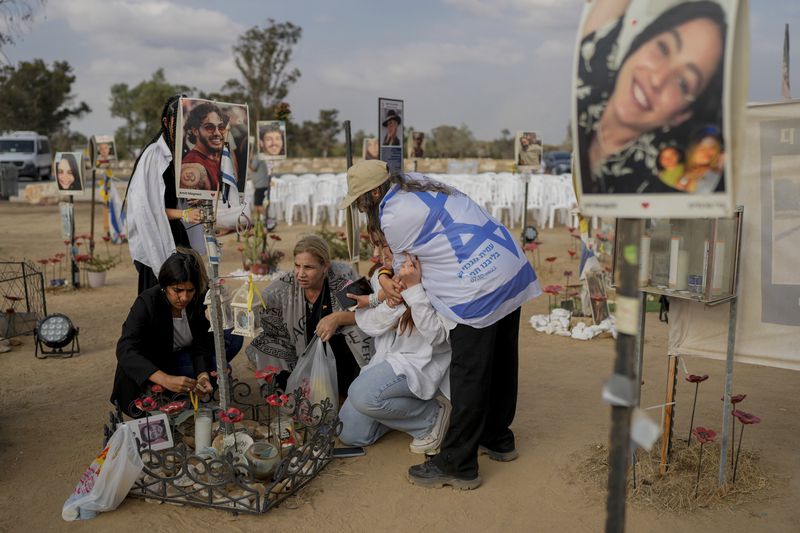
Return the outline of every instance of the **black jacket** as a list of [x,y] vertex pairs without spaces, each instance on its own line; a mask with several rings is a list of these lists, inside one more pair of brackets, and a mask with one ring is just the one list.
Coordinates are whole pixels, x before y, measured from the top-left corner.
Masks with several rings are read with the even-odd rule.
[[[173,323],[170,304],[160,286],[155,286],[142,292],[136,299],[122,328],[122,333],[116,347],[117,365],[111,401],[118,402],[124,413],[129,414],[131,403],[144,392],[149,383],[148,377],[158,370],[171,375],[177,375],[177,366],[173,351]],[[196,301],[188,306],[186,310],[193,339],[192,345],[189,349],[196,375],[207,370],[206,359],[210,360],[214,353],[213,335],[209,330],[210,325],[204,314],[205,308],[198,293]]]

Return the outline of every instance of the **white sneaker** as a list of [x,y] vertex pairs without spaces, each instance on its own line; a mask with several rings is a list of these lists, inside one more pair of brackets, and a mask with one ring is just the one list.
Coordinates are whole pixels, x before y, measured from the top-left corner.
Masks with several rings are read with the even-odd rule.
[[412,453],[423,454],[436,451],[440,447],[447,429],[452,408],[449,402],[443,398],[436,398],[439,405],[439,410],[436,418],[430,431],[420,438],[416,438],[410,443],[409,448]]

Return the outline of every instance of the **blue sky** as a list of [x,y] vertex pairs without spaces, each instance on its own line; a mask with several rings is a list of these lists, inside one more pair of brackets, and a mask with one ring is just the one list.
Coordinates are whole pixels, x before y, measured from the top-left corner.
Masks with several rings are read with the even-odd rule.
[[[109,115],[109,86],[116,82],[138,83],[163,66],[170,81],[184,83],[206,90],[217,90],[229,77],[238,77],[230,50],[238,35],[249,27],[271,19],[294,22],[303,28],[303,37],[296,49],[293,63],[303,74],[288,96],[297,120],[315,119],[320,108],[335,108],[358,129],[373,133],[377,128],[377,98],[381,96],[405,99],[406,124],[425,132],[441,124],[466,125],[481,139],[497,138],[501,130],[541,130],[547,143],[563,141],[570,112],[570,71],[582,0],[228,0],[224,2],[200,0],[49,0],[19,44],[2,49],[11,62],[38,58],[69,61],[78,77],[73,89],[78,99],[88,102],[94,111],[71,127],[88,135],[110,133],[121,123]],[[792,25],[792,95],[800,98],[800,0],[753,0],[750,7],[751,33],[750,101],[772,101],[780,98],[780,73],[784,22]]]

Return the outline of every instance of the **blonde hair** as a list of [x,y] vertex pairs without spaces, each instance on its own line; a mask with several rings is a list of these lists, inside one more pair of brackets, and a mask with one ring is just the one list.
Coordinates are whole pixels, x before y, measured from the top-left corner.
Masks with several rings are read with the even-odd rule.
[[320,236],[315,234],[310,234],[300,238],[300,239],[296,244],[293,251],[293,257],[295,257],[301,253],[309,253],[320,261],[321,264],[328,265],[331,263],[330,252],[328,242]]

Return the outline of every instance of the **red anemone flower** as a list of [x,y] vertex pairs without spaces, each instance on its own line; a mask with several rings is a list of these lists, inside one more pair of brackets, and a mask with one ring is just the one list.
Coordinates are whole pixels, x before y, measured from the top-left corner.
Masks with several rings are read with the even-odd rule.
[[60,258],[66,257],[65,256],[66,254],[62,252],[60,252],[55,254],[55,257]]
[[703,444],[714,441],[716,436],[716,432],[711,429],[709,429],[702,427],[697,427],[691,432],[697,439],[701,444]]
[[222,422],[229,423],[233,423],[240,422],[244,417],[244,413],[238,409],[234,407],[230,407],[225,411],[220,414],[220,418]]
[[275,241],[282,241],[282,238],[277,234],[272,233],[272,234],[269,235],[269,238]]
[[276,366],[269,365],[264,368],[256,371],[255,374],[256,379],[262,379],[268,382],[271,382],[275,374],[279,373],[281,371]]
[[105,236],[102,236],[102,240],[106,242],[110,242],[111,241],[111,237],[107,235],[103,235]]
[[144,398],[137,398],[134,402],[135,407],[141,411],[148,412],[155,410],[158,406],[156,401],[152,397],[148,396]]
[[[735,405],[736,404],[741,402],[748,396],[745,394],[740,394],[738,395],[732,395],[731,398],[731,404]],[[721,401],[724,401],[724,397],[725,396],[721,397]]]
[[747,425],[760,423],[761,419],[757,416],[737,409],[738,410],[734,410],[732,414],[743,424]]
[[270,406],[277,407],[282,407],[288,402],[289,398],[286,394],[271,394],[265,398],[267,402]]
[[165,390],[164,389],[161,385],[155,384],[153,385],[152,385],[151,389],[153,393],[161,393]]
[[41,259],[37,260],[38,263],[44,265],[45,265],[49,264],[50,260],[45,258],[46,259]]
[[559,285],[547,285],[543,290],[545,293],[553,295],[558,295],[562,291],[563,287]]
[[546,258],[546,261],[551,263],[557,260],[557,257],[553,256]]
[[708,379],[710,375],[700,375],[690,374],[685,378],[687,382],[694,383],[699,383],[704,381]]
[[173,415],[183,410],[186,407],[187,403],[184,399],[184,401],[174,401],[162,407],[160,410],[168,415]]
[[538,246],[535,242],[531,242],[524,245],[523,248],[524,251],[535,251],[538,247]]
[[68,245],[72,242],[69,240],[63,240],[63,243],[66,245]]
[[572,250],[567,250],[568,253],[571,258],[575,256],[576,255],[576,251]]
[[569,270],[565,270],[563,274],[564,274],[565,277],[571,277],[573,274],[573,272]]

